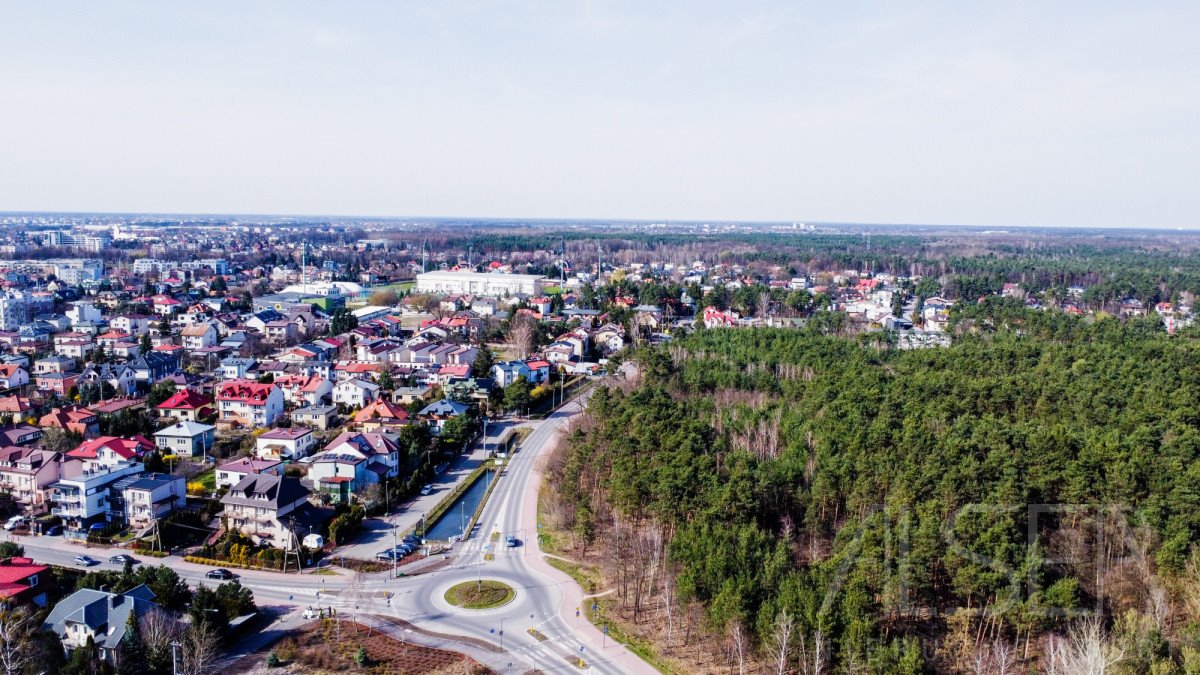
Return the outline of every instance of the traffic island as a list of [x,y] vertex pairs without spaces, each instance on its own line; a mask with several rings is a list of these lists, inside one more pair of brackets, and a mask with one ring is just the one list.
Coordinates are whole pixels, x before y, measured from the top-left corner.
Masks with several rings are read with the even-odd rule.
[[470,581],[457,584],[449,588],[444,595],[445,600],[452,605],[466,609],[491,609],[503,606],[512,601],[515,596],[515,592],[513,588],[505,583],[493,580]]

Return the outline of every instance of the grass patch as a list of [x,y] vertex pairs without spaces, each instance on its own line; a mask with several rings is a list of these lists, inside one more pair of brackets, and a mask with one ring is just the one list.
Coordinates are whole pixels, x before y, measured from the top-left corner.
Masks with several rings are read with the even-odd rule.
[[215,479],[215,468],[210,469],[195,475],[187,482],[192,483],[199,483],[203,485],[206,492],[212,492],[216,490]]
[[492,542],[498,542],[500,537],[500,533],[497,531],[495,531],[491,533],[490,540]]
[[314,575],[327,576],[340,576],[338,573],[330,569],[324,567],[320,568],[313,572]]
[[567,574],[580,585],[585,594],[595,594],[599,589],[600,578],[598,572],[587,566],[552,557],[546,556],[546,562],[555,568]]
[[486,580],[481,583],[477,581],[470,581],[458,584],[447,590],[444,597],[452,605],[469,609],[487,609],[499,607],[508,604],[515,596],[515,592],[511,586],[495,580]]

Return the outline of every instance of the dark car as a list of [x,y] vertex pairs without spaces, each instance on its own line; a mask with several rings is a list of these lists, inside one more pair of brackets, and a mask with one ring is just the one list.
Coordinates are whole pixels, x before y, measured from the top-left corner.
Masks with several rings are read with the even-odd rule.
[[412,546],[420,546],[422,542],[421,538],[415,535],[407,535],[401,539],[403,543]]
[[43,536],[57,536],[62,534],[62,527],[59,525],[54,525],[47,528],[42,532]]
[[219,568],[208,571],[205,576],[210,579],[228,580],[233,578],[234,576],[230,570],[222,568]]
[[519,540],[515,536],[511,535],[507,535],[505,538],[505,543],[506,547],[517,547],[519,544]]
[[390,561],[396,558],[403,557],[403,555],[398,551],[391,549],[387,549],[382,551],[381,551],[375,556],[377,560],[385,560]]
[[130,564],[138,564],[139,561],[127,554],[118,554],[110,557],[109,562],[113,564],[125,565],[127,561]]

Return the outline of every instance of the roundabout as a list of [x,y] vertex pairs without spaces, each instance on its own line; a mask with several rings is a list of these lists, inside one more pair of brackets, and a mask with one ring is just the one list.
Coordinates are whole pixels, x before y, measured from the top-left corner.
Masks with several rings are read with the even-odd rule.
[[450,587],[443,594],[445,601],[458,608],[479,610],[494,609],[507,605],[517,596],[513,587],[501,581],[489,579],[487,580],[461,582]]

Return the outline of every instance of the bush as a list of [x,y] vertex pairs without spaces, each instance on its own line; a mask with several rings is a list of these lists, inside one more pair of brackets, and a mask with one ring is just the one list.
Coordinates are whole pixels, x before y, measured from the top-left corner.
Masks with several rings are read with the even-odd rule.
[[272,651],[268,656],[265,663],[268,668],[276,668],[281,666],[282,662],[280,658],[276,653],[277,652]]
[[355,663],[360,667],[366,667],[369,663],[369,658],[366,649],[363,647],[359,647],[355,654],[354,659]]

